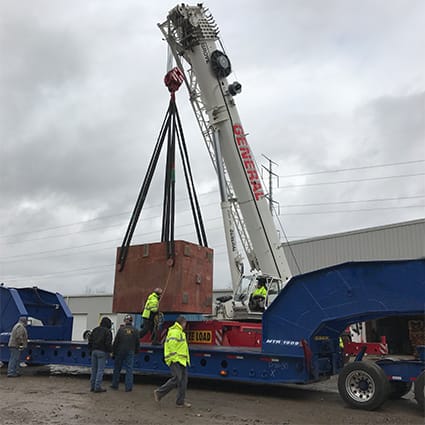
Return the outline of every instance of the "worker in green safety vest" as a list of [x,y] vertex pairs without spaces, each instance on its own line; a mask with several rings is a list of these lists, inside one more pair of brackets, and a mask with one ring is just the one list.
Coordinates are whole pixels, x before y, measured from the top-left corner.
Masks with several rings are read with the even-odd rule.
[[159,313],[159,305],[161,296],[163,292],[162,288],[155,288],[153,292],[149,295],[146,301],[142,315],[143,322],[140,333],[140,338],[142,338],[149,332],[151,332],[151,336],[152,344],[156,345],[160,344],[159,337],[158,323]]
[[263,277],[259,277],[257,280],[257,286],[250,296],[249,306],[252,311],[264,311],[265,307],[265,302],[267,295],[266,279]]
[[170,379],[154,391],[154,397],[157,402],[174,388],[177,388],[176,407],[191,407],[191,403],[188,403],[185,399],[188,380],[188,367],[190,364],[190,359],[188,345],[186,338],[185,330],[187,323],[185,316],[179,316],[174,324],[168,330],[166,340],[164,346],[164,359],[171,372],[172,376]]
[[265,284],[258,282],[256,289],[253,291],[252,296],[255,297],[261,297],[265,298],[267,294],[267,290],[265,286]]

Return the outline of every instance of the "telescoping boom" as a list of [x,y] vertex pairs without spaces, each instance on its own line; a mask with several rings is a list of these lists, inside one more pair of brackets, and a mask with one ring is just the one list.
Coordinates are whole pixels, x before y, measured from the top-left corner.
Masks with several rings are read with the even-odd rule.
[[223,216],[233,287],[235,291],[242,271],[241,257],[237,250],[236,243],[235,226],[252,271],[279,279],[285,284],[292,276],[272,217],[252,151],[248,142],[236,105],[234,97],[241,91],[241,85],[237,82],[229,83],[227,79],[232,71],[231,63],[222,46],[218,35],[219,31],[214,20],[205,7],[200,4],[193,6],[181,4],[170,11],[165,22],[159,25],[180,69],[185,71],[186,83],[190,93],[190,99],[219,179]]

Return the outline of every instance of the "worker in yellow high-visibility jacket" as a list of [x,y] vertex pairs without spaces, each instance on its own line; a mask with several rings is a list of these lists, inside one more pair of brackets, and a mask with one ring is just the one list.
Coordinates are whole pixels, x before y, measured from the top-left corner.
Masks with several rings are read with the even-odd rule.
[[252,296],[255,297],[261,297],[265,298],[267,295],[267,291],[266,287],[261,283],[258,283],[256,289],[253,291]]
[[257,283],[256,289],[251,293],[249,301],[249,306],[252,311],[264,311],[265,307],[265,302],[267,295],[266,279],[259,276]]
[[172,377],[161,386],[154,391],[154,397],[157,402],[174,388],[177,388],[176,407],[191,407],[191,403],[187,402],[185,399],[188,380],[188,367],[190,364],[190,359],[188,345],[186,338],[185,330],[187,323],[185,316],[179,316],[174,324],[168,330],[166,340],[164,346],[164,359],[171,371]]
[[162,288],[155,288],[153,292],[149,295],[146,301],[142,314],[143,324],[140,333],[140,338],[143,338],[150,331],[152,336],[151,339],[153,344],[160,344],[159,339],[158,330],[155,324],[155,320],[158,316],[159,312],[159,306],[160,298],[163,292]]

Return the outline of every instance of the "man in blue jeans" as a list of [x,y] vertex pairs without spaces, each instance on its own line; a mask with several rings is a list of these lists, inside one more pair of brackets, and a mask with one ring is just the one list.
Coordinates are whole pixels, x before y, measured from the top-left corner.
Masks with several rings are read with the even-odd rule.
[[89,390],[97,393],[106,392],[106,390],[101,386],[103,379],[104,370],[107,358],[108,358],[112,350],[112,335],[111,331],[112,323],[108,317],[103,317],[99,326],[94,329],[89,336],[88,345],[89,351],[91,354],[91,363],[92,367],[91,376],[91,389]]
[[123,366],[125,367],[125,391],[127,392],[132,391],[133,383],[133,371],[134,355],[138,353],[140,346],[138,330],[132,326],[133,318],[130,314],[124,317],[124,326],[120,327],[114,340],[113,347],[114,366],[111,389],[118,389],[120,377],[120,373]]
[[14,326],[11,332],[8,344],[10,355],[8,366],[7,377],[11,378],[20,377],[19,368],[21,353],[28,345],[28,334],[26,329],[27,323],[27,317],[21,316],[18,321]]

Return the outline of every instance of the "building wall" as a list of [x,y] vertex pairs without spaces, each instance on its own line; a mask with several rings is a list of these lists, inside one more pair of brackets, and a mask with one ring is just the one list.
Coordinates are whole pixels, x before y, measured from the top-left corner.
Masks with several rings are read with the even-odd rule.
[[115,335],[116,331],[123,322],[124,314],[120,314],[112,313],[112,294],[104,294],[100,295],[64,296],[65,300],[74,316],[73,333],[72,340],[83,340],[83,334],[85,330],[94,328],[99,325],[102,317],[106,316],[110,318],[113,324],[112,329],[113,334]]
[[289,266],[293,274],[305,273],[329,266],[350,261],[387,260],[425,258],[425,218],[412,221],[342,233],[292,242],[283,246],[288,260]]

